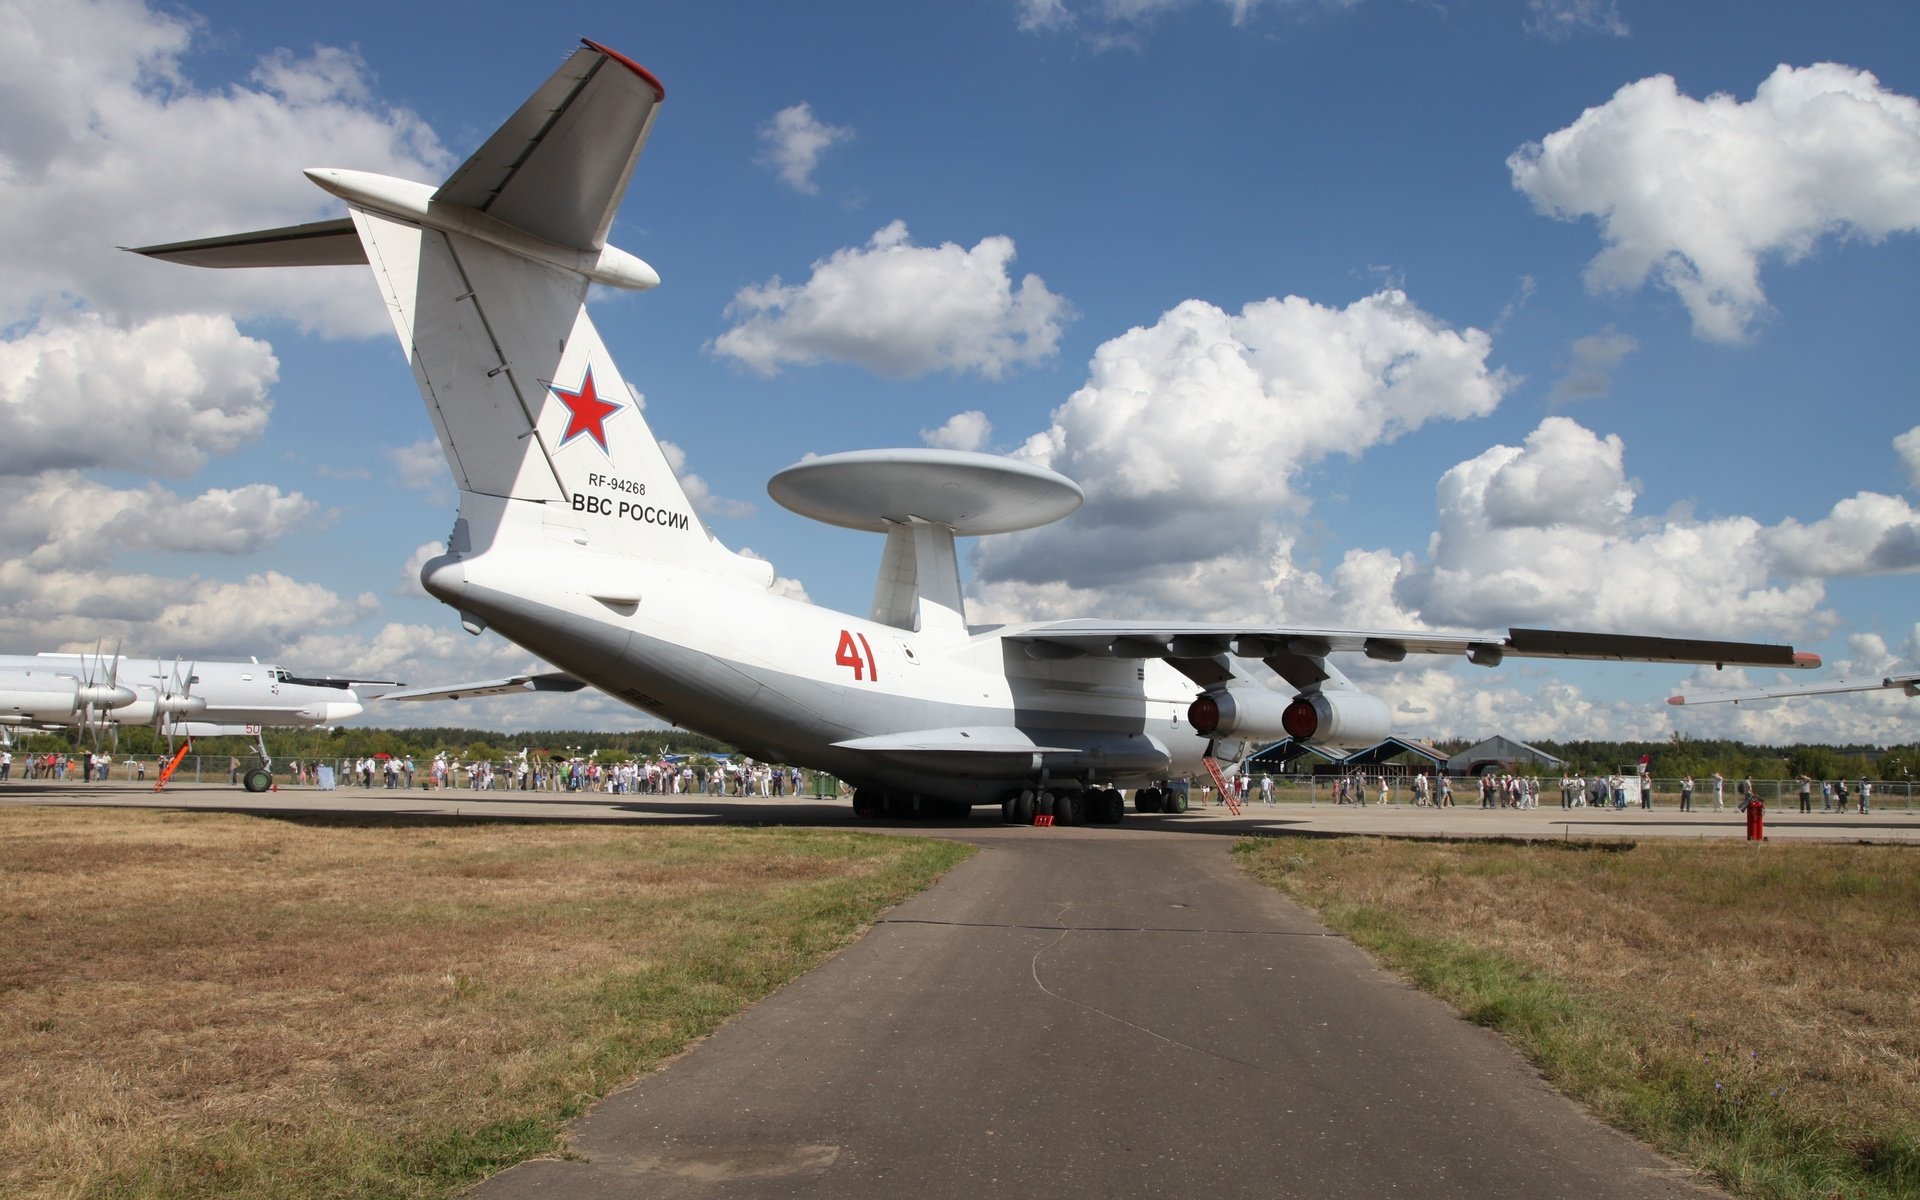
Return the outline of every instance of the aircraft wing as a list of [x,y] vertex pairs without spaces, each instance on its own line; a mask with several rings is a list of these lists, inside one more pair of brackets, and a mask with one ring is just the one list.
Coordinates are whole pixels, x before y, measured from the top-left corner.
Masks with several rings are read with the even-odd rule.
[[1202,661],[1224,655],[1264,659],[1297,687],[1317,683],[1315,661],[1335,652],[1355,652],[1380,661],[1398,662],[1410,654],[1463,655],[1480,666],[1497,666],[1506,656],[1758,666],[1804,669],[1821,665],[1818,656],[1783,645],[1568,631],[1513,628],[1504,635],[1177,623],[1119,623],[1090,620],[1071,620],[1026,628],[1004,635],[1007,641],[1025,644],[1027,654],[1036,658],[1113,657]]
[[578,691],[586,686],[584,681],[562,672],[530,674],[451,685],[398,690],[380,695],[377,699],[393,701],[454,700],[490,696],[525,693]]
[[665,92],[656,78],[631,60],[588,40],[436,191],[433,200],[471,207],[559,245],[592,252],[604,247],[613,216],[649,134],[655,109]]
[[1877,680],[1855,680],[1837,679],[1825,682],[1802,685],[1786,685],[1764,688],[1717,690],[1678,694],[1668,698],[1671,705],[1701,704],[1752,700],[1900,688],[1910,696],[1920,696],[1920,672],[1885,676]]

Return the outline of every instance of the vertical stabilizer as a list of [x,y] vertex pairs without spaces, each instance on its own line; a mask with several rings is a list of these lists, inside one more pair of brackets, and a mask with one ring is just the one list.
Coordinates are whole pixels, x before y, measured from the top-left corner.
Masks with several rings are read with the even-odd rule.
[[454,548],[482,549],[503,526],[619,555],[682,563],[770,583],[770,569],[727,552],[706,531],[585,310],[592,283],[641,291],[660,282],[651,267],[605,240],[665,93],[655,77],[624,57],[590,41],[572,55],[440,188],[347,169],[314,168],[309,179],[348,202],[351,219],[139,248],[150,257],[208,267],[286,266],[362,261],[371,266],[463,499]]
[[478,240],[355,209],[353,218],[456,481],[463,493],[539,505],[539,521],[550,532],[599,550],[696,564],[722,551],[702,524],[641,412],[641,405],[604,346],[584,306],[589,281],[577,274],[514,254]]

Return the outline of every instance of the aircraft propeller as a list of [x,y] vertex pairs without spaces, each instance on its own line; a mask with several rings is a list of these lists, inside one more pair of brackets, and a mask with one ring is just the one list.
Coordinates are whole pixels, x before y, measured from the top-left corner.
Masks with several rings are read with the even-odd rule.
[[[118,641],[110,667],[105,666],[101,651],[104,642],[103,638],[97,640],[95,654],[91,660],[83,659],[83,679],[75,697],[80,701],[81,723],[88,731],[94,750],[98,751],[100,725],[112,724],[113,747],[117,749],[117,724],[108,721],[108,714],[113,710],[134,702],[138,696],[132,689],[120,686],[117,680],[120,658],[120,645]],[[104,683],[100,679],[103,669],[106,676]]]
[[[155,706],[156,725],[167,739],[171,750],[183,716],[206,709],[205,699],[192,696],[197,660],[188,665],[184,676],[180,672],[181,661],[177,656],[172,668],[165,676],[166,684],[156,697]],[[161,661],[155,659],[155,679],[161,679]]]

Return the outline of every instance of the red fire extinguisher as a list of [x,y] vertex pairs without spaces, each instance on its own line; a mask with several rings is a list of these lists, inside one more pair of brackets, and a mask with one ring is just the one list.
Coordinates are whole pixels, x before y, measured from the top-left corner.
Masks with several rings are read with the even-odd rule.
[[1749,841],[1764,841],[1764,805],[1757,793],[1750,796],[1746,808],[1746,836]]

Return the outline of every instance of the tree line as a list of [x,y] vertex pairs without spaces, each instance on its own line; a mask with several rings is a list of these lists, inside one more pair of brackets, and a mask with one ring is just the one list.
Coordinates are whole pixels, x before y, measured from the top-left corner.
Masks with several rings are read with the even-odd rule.
[[[1791,779],[1803,774],[1815,779],[1864,778],[1883,781],[1901,781],[1920,776],[1920,743],[1890,746],[1804,743],[1781,746],[1756,745],[1727,739],[1699,739],[1677,734],[1665,741],[1540,740],[1528,744],[1567,763],[1570,770],[1582,773],[1635,771],[1642,755],[1648,756],[1650,773],[1658,778],[1709,778],[1715,771],[1728,778]],[[1464,738],[1435,743],[1435,748],[1453,754],[1475,743]]]

